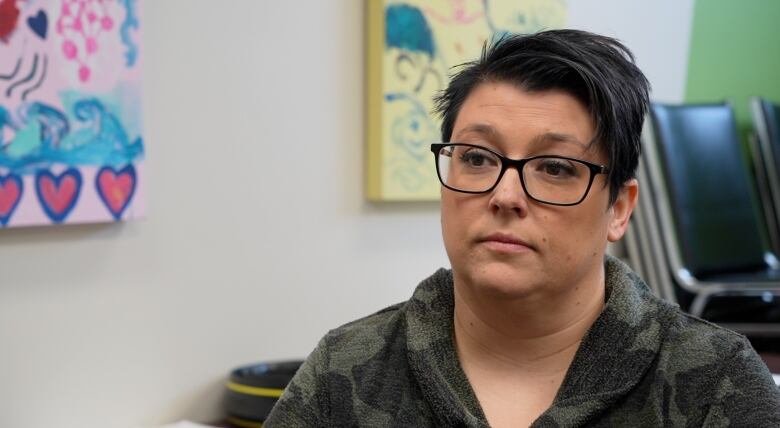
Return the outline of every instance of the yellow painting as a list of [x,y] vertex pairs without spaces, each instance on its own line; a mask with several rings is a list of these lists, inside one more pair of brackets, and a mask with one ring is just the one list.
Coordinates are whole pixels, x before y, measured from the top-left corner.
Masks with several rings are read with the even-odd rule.
[[510,33],[532,33],[540,30],[563,27],[566,16],[566,0],[367,0],[367,179],[366,192],[368,199],[376,201],[422,201],[439,199],[439,189],[430,144],[440,140],[440,122],[432,113],[434,96],[446,87],[452,67],[477,58],[486,40]]

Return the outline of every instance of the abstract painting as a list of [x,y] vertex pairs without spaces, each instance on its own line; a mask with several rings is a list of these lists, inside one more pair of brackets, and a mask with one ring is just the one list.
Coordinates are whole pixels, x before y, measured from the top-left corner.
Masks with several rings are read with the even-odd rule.
[[394,201],[436,200],[439,196],[439,186],[429,145],[440,140],[439,122],[432,114],[434,95],[445,87],[453,67],[478,57],[485,41],[510,33],[530,33],[545,29],[563,27],[566,17],[566,0],[368,0],[367,5],[367,145],[366,194],[369,200]]
[[144,212],[143,169],[144,148],[141,121],[141,66],[138,0],[0,0],[0,227],[117,221],[141,216]]

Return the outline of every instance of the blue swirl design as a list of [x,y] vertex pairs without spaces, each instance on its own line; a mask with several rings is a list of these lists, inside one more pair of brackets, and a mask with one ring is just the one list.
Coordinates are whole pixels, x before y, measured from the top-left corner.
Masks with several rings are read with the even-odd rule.
[[416,98],[405,93],[392,93],[385,95],[385,99],[388,103],[395,102],[399,102],[404,103],[407,110],[406,113],[395,118],[391,126],[391,139],[392,143],[400,147],[417,162],[422,162],[427,154],[428,146],[436,136],[436,126],[431,120],[425,109]]
[[126,16],[121,26],[120,31],[121,39],[123,43],[127,48],[127,52],[125,54],[127,67],[133,67],[137,59],[138,51],[138,46],[133,41],[130,36],[131,29],[137,30],[139,27],[139,23],[135,8],[135,0],[121,0],[120,3],[126,10]]
[[41,126],[41,144],[44,152],[50,152],[56,149],[64,138],[70,131],[70,126],[67,118],[61,111],[57,109],[39,102],[36,102],[29,105],[24,114],[29,119],[38,121]]
[[[144,152],[143,141],[140,136],[131,142],[123,126],[116,116],[109,112],[100,100],[93,98],[86,98],[73,103],[71,119],[62,111],[54,107],[38,102],[23,105],[20,109],[21,124],[14,124],[6,110],[0,107],[0,136],[4,127],[9,127],[16,132],[16,140],[0,146],[0,166],[20,175],[30,175],[55,163],[63,164],[74,167],[91,165],[96,166],[112,165],[118,167],[142,158]],[[34,141],[21,141],[24,130],[30,131],[24,137]],[[25,146],[23,150],[13,150],[16,144]]]
[[429,144],[438,138],[438,132],[435,125],[420,102],[414,97],[405,93],[391,93],[385,95],[385,102],[390,103],[395,102],[402,103],[407,112],[395,117],[391,125],[390,139],[392,144],[401,148],[407,155],[411,163],[400,164],[393,166],[391,176],[407,190],[412,192],[417,191],[424,185],[426,178],[419,171],[420,166],[425,164],[428,159],[428,150]]

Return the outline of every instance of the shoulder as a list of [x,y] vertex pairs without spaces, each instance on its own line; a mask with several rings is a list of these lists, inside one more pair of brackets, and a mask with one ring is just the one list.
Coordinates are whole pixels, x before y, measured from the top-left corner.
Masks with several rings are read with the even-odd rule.
[[420,402],[420,394],[407,358],[409,313],[415,311],[433,295],[432,289],[443,280],[441,270],[419,284],[412,298],[331,330],[323,337],[295,375],[270,415],[271,426],[332,426],[334,420],[343,424],[358,420],[373,426],[389,426],[393,415],[400,415],[413,421],[420,410],[416,403]]
[[683,414],[700,414],[710,423],[745,421],[775,421],[780,423],[780,393],[768,369],[745,336],[677,310],[670,324],[659,353],[657,375],[662,377],[665,385],[674,390],[675,404]]
[[383,329],[397,322],[408,301],[403,301],[387,307],[369,315],[347,323],[329,331],[325,338],[340,338],[359,337],[364,335],[368,332],[378,329]]
[[[440,269],[418,284],[409,300],[385,308],[375,313],[348,323],[329,331],[320,341],[316,349],[309,358],[316,366],[319,373],[334,377],[342,377],[353,380],[368,379],[376,380],[382,377],[393,376],[401,376],[409,370],[407,355],[410,347],[421,341],[421,336],[434,335],[439,328],[445,330],[448,310],[452,305],[451,274],[448,270]],[[435,318],[437,322],[426,322],[429,318]]]
[[396,342],[404,337],[404,314],[408,301],[390,306],[370,315],[353,321],[331,330],[321,339],[319,346],[327,360],[327,365],[331,368],[348,368],[366,360],[370,358],[385,347],[391,342]]
[[[387,360],[391,360],[389,353],[397,353],[404,352],[404,360],[409,331],[416,331],[433,326],[445,328],[440,317],[447,318],[452,308],[451,271],[444,269],[440,269],[419,283],[410,299],[385,308],[375,313],[343,325],[328,332],[319,344],[328,358],[328,365],[334,368],[350,366],[380,354]],[[433,316],[439,321],[433,323],[429,323],[424,327],[420,325],[420,319],[424,317],[427,322]]]
[[[363,318],[351,322],[330,331],[320,340],[317,346],[307,358],[287,387],[274,408],[267,421],[269,426],[332,426],[332,421],[346,422],[355,420],[356,404],[371,396],[365,389],[372,384],[366,376],[375,372],[377,367],[382,367],[380,356],[388,341],[398,342],[392,337],[402,331],[400,314],[403,310],[405,304],[401,303],[389,307]],[[402,352],[395,352],[398,361]]]
[[679,370],[704,366],[712,364],[719,366],[728,361],[729,357],[741,352],[755,353],[746,337],[733,331],[675,309],[671,312],[665,339],[662,344],[662,353],[667,354],[671,357],[667,363]]

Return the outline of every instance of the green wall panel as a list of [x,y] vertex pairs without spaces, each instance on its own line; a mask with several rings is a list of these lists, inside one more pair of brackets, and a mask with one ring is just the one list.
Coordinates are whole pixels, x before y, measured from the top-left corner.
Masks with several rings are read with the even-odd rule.
[[687,102],[710,102],[728,99],[733,103],[743,139],[752,127],[748,104],[750,96],[760,95],[780,104],[780,0],[696,0],[694,7],[694,19],[692,29],[689,63],[685,98]]
[[[685,100],[690,103],[701,102],[716,102],[728,100],[733,104],[742,140],[743,156],[750,162],[747,139],[753,128],[748,99],[753,96],[761,96],[780,104],[780,0],[695,0]],[[766,248],[769,244],[765,228],[761,234]],[[759,201],[756,192],[752,192],[752,197],[757,209]]]

